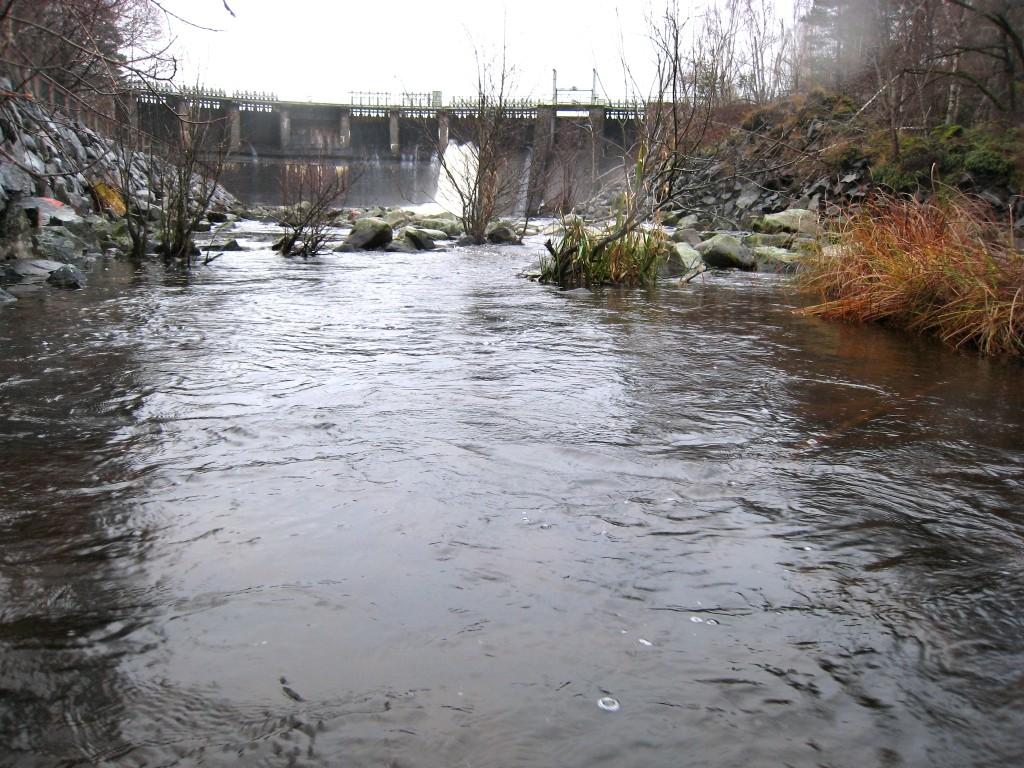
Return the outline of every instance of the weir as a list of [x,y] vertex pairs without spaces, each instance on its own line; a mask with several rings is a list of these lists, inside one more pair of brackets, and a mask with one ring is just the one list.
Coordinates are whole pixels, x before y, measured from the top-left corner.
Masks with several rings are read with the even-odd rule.
[[[200,118],[220,123],[220,137],[226,144],[232,163],[260,159],[296,162],[307,160],[343,161],[386,156],[427,156],[448,144],[449,138],[459,139],[457,127],[475,114],[474,100],[454,100],[443,106],[440,92],[405,94],[395,99],[386,93],[353,93],[348,103],[318,103],[281,100],[272,94],[196,89],[156,91],[139,89],[135,94],[135,117],[146,130],[159,138],[177,130],[175,115],[198,112]],[[601,158],[610,155],[615,147],[624,145],[643,113],[643,104],[598,101],[593,98],[574,100],[574,92],[557,91],[549,101],[518,101],[509,105],[509,117],[523,128],[513,132],[522,148],[553,147],[562,133],[579,134],[576,148],[588,157]]]

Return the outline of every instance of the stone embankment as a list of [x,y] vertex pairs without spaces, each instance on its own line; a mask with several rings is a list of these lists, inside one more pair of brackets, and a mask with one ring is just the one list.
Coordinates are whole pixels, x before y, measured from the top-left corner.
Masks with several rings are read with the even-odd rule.
[[[156,221],[160,215],[152,182],[157,176],[159,161],[137,154],[130,166],[133,199],[125,200],[110,191],[119,188],[122,175],[117,144],[78,123],[49,113],[28,97],[6,97],[0,104],[0,302],[10,301],[20,289],[43,282],[71,289],[85,285],[84,273],[95,258],[108,252],[127,253],[131,244],[123,218],[124,208],[145,211]],[[235,198],[218,188],[212,207],[223,210],[237,205]],[[11,94],[11,83],[0,78],[0,92]]]

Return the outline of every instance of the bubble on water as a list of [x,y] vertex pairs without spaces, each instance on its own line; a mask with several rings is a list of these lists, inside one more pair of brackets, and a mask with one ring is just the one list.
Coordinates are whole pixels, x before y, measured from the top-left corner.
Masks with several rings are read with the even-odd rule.
[[638,638],[638,641],[640,644],[648,647],[653,646],[652,642],[642,638]]
[[616,712],[620,709],[620,705],[618,701],[611,697],[602,697],[597,702],[598,707],[603,710],[610,712]]
[[710,625],[716,625],[720,623],[717,620],[713,619],[707,619],[705,623],[709,624]]
[[704,619],[698,616],[690,616],[690,621],[694,623],[703,623]]

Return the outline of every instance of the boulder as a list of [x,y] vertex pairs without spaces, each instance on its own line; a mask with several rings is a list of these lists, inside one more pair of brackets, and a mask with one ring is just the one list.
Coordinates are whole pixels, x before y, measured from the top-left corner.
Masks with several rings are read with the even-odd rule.
[[47,277],[46,282],[59,288],[72,289],[80,289],[85,287],[86,281],[85,275],[81,270],[74,266],[66,263],[54,271]]
[[384,252],[401,253],[415,253],[421,250],[406,237],[393,240],[383,247]]
[[380,217],[367,217],[356,220],[350,233],[344,242],[355,250],[372,250],[382,248],[392,241],[393,233],[391,225]]
[[441,231],[449,238],[457,238],[463,234],[463,227],[459,221],[438,215],[437,216],[421,218],[416,221],[419,228],[424,229],[431,229]]
[[[432,250],[435,246],[434,238],[429,235],[427,230],[424,230],[413,227],[407,227],[404,231],[404,239],[410,243],[418,250]],[[441,233],[441,239],[446,239],[445,233]]]
[[705,264],[714,268],[751,270],[755,268],[755,262],[751,250],[745,246],[735,236],[724,234],[717,234],[697,245],[696,249],[701,255]]
[[70,262],[83,263],[88,260],[88,254],[97,254],[99,250],[98,238],[94,243],[88,243],[63,227],[45,227],[33,236],[36,255],[41,258],[48,259],[64,263]]
[[667,260],[658,268],[658,276],[664,278],[680,277],[700,269],[703,263],[701,254],[693,247],[685,243],[677,243],[669,249]]
[[762,190],[756,185],[751,182],[741,187],[740,194],[736,202],[736,207],[740,210],[746,210],[752,207],[758,200]]
[[226,223],[231,220],[229,214],[219,211],[208,211],[206,218],[212,224]]
[[819,234],[820,228],[817,215],[809,210],[796,208],[792,208],[785,211],[766,215],[754,224],[755,231],[771,234],[783,232],[790,233],[797,233],[815,236]]
[[42,282],[54,271],[65,265],[61,262],[44,259],[20,259],[12,261],[0,263],[0,283],[5,285],[24,282]]
[[204,247],[203,250],[209,251],[232,252],[239,252],[245,250],[236,239],[232,239],[221,245],[213,244],[212,243]]
[[700,243],[702,239],[699,233],[694,228],[686,228],[684,229],[676,229],[672,234],[671,238],[673,242],[680,243],[685,243],[691,246],[695,246]]
[[743,244],[751,248],[762,247],[776,247],[785,249],[790,247],[794,239],[794,235],[787,233],[777,233],[771,234],[757,233],[745,236],[742,240]]
[[756,264],[757,272],[788,273],[796,271],[801,256],[786,249],[773,246],[758,246],[753,248],[753,253]]
[[499,245],[520,243],[519,235],[511,225],[504,223],[499,223],[488,229],[486,236],[488,242]]
[[408,222],[413,218],[411,213],[402,209],[397,209],[386,212],[382,217],[392,228],[400,226]]

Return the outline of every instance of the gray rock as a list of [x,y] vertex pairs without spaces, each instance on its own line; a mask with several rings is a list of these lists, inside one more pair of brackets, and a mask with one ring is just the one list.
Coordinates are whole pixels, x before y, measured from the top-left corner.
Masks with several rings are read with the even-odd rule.
[[675,244],[669,251],[666,261],[659,267],[658,276],[664,278],[680,277],[700,269],[703,263],[702,255],[689,244],[680,242]]
[[685,243],[691,246],[695,246],[701,242],[701,236],[695,229],[689,228],[678,229],[673,232],[671,239],[677,243]]
[[820,228],[817,215],[810,210],[793,208],[777,213],[765,215],[754,227],[756,231],[770,234],[784,232],[805,234],[815,236],[819,234]]
[[67,263],[84,263],[89,260],[89,254],[97,254],[99,248],[98,239],[95,244],[88,243],[63,227],[45,227],[33,237],[36,255],[41,258]]
[[767,246],[782,248],[789,248],[794,240],[794,235],[787,233],[776,233],[772,234],[760,233],[745,236],[742,240],[743,244],[751,248]]
[[504,223],[500,223],[488,229],[486,236],[488,242],[499,245],[510,244],[518,244],[520,241],[518,234],[511,225]]
[[17,301],[17,298],[1,288],[0,289],[0,305],[7,303],[13,302]]
[[[407,227],[404,231],[404,238],[414,246],[417,250],[432,250],[435,246],[435,240],[424,230],[413,227]],[[443,232],[441,239],[447,239]]]
[[761,272],[784,273],[795,272],[799,264],[800,256],[786,249],[773,246],[759,246],[752,248],[757,270]]
[[35,190],[35,182],[31,175],[17,166],[9,162],[4,161],[0,161],[0,185],[6,193],[11,194],[32,195]]
[[462,224],[452,218],[448,218],[441,215],[428,217],[417,219],[416,222],[419,228],[436,230],[444,232],[448,238],[457,238],[463,234],[463,229]]
[[736,207],[740,210],[744,210],[748,209],[756,203],[760,196],[762,190],[756,185],[751,183],[743,186],[741,193],[736,202]]
[[394,228],[402,225],[410,221],[413,217],[410,212],[400,209],[389,211],[381,217],[390,225]]
[[368,217],[359,219],[354,222],[352,230],[344,242],[356,250],[372,250],[382,248],[392,241],[393,237],[392,227],[384,219],[377,217]]
[[203,250],[208,251],[233,252],[240,252],[246,249],[235,239],[231,239],[222,245],[212,244],[212,243],[204,247]]
[[696,250],[700,253],[704,261],[709,267],[726,269],[733,268],[745,270],[751,270],[755,268],[754,256],[750,249],[743,245],[741,241],[732,235],[718,234],[702,242],[696,246]]
[[47,277],[46,282],[59,288],[72,289],[80,289],[85,287],[86,283],[86,279],[84,274],[81,270],[74,266],[66,263],[54,271]]
[[20,259],[0,264],[0,283],[7,284],[26,282],[42,282],[54,271],[66,265],[58,261],[37,258],[35,259]]
[[386,245],[383,249],[386,252],[399,253],[416,253],[419,249],[406,237],[393,240]]

